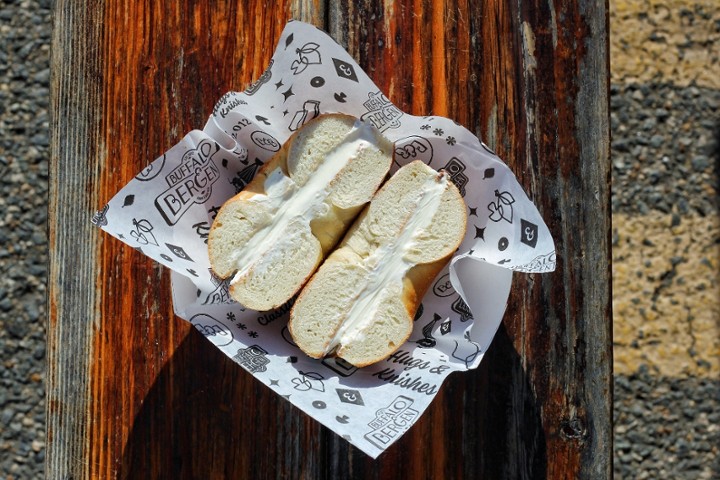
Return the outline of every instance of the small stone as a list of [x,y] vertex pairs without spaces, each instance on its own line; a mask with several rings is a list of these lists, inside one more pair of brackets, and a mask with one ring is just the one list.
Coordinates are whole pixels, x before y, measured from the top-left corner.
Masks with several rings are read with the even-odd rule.
[[0,301],[0,311],[7,312],[11,311],[13,307],[13,305],[10,299],[6,297],[1,300]]
[[693,168],[698,171],[705,170],[709,165],[709,160],[707,156],[703,155],[694,156],[691,160],[691,164]]
[[665,143],[665,139],[662,135],[656,134],[651,137],[650,141],[650,145],[655,148],[659,148],[661,146]]
[[670,112],[668,110],[661,108],[655,110],[655,116],[656,116],[658,120],[664,121],[666,119],[670,116]]
[[12,337],[19,338],[23,338],[28,334],[29,330],[28,324],[21,318],[14,317],[6,320],[5,325],[6,330]]

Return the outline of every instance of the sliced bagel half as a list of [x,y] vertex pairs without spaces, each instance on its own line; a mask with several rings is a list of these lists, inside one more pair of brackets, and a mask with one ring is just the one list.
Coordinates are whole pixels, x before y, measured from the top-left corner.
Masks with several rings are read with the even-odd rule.
[[223,279],[231,277],[230,296],[247,308],[263,311],[278,307],[295,295],[345,233],[352,222],[383,182],[392,162],[392,144],[371,125],[346,115],[329,114],[318,117],[294,134],[246,187],[222,206],[210,230],[208,248],[211,266],[216,275]]
[[291,311],[289,329],[294,341],[308,355],[315,358],[334,355],[358,367],[366,366],[388,357],[406,341],[412,331],[414,315],[428,287],[456,251],[466,231],[466,208],[459,191],[444,172],[439,173],[420,161],[415,161],[403,167],[385,183],[352,227],[340,246],[327,258],[302,291]]

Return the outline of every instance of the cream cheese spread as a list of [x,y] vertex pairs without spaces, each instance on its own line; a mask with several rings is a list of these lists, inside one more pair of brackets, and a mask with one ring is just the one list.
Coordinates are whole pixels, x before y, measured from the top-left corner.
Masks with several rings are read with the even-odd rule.
[[368,272],[368,281],[351,307],[341,325],[325,350],[325,356],[340,346],[363,339],[366,330],[370,325],[387,289],[394,284],[402,286],[402,279],[414,264],[406,259],[407,255],[416,245],[416,240],[430,224],[440,205],[442,195],[447,186],[447,174],[442,174],[427,179],[419,190],[416,200],[415,210],[394,241],[379,248],[363,261],[363,266]]
[[352,159],[358,156],[361,150],[371,147],[376,141],[376,137],[370,125],[357,121],[342,142],[329,152],[304,185],[298,185],[279,168],[270,172],[264,183],[265,194],[257,194],[250,200],[265,204],[271,218],[270,222],[258,230],[241,249],[237,250],[232,260],[238,270],[230,284],[236,282],[252,268],[262,269],[262,265],[270,265],[273,256],[281,253],[278,246],[282,244],[292,245],[304,235],[310,235],[310,222],[328,213],[330,206],[326,198],[331,194],[329,184]]

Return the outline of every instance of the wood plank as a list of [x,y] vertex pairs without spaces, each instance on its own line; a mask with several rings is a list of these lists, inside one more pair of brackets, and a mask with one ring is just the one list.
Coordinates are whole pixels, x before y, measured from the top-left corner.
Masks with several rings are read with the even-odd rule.
[[[197,471],[222,472],[234,463],[209,446],[222,447],[216,436],[232,441],[226,426],[210,432],[207,427],[224,421],[205,422],[202,414],[186,425],[177,404],[199,388],[192,380],[208,381],[207,370],[218,370],[233,391],[272,401],[276,400],[172,314],[168,273],[134,250],[101,234],[87,222],[93,213],[140,170],[190,130],[203,124],[217,99],[229,89],[242,89],[265,69],[276,40],[289,17],[323,25],[323,6],[306,2],[284,3],[244,2],[217,1],[194,5],[190,2],[162,5],[157,2],[56,2],[53,47],[53,115],[50,216],[51,254],[48,342],[48,427],[47,478],[114,478],[141,467],[175,478],[174,469],[191,479]],[[133,419],[139,415],[151,390],[149,411],[157,414],[158,423],[149,422],[150,432],[133,430]],[[203,396],[195,411],[222,411],[216,396]],[[189,450],[197,438],[216,459],[208,466],[206,458]],[[192,358],[214,358],[214,365],[189,365]],[[179,454],[198,459],[196,464],[176,462]],[[176,430],[191,426],[173,445]],[[212,440],[196,433],[194,429],[212,433]]]
[[[48,478],[398,478],[607,478],[612,476],[610,318],[607,8],[604,2],[519,2],[510,6],[500,1],[309,2],[278,3],[221,1],[157,5],[153,2],[73,2],[57,0],[55,16],[52,93],[53,116],[50,214],[51,278],[48,333]],[[264,70],[286,18],[299,18],[328,28],[398,106],[411,113],[449,115],[483,138],[506,159],[539,207],[555,237],[560,259],[558,272],[548,275],[517,275],[505,323],[478,371],[452,376],[421,421],[375,462],[265,388],[172,314],[168,273],[138,253],[90,227],[90,213],[187,131],[203,124],[215,101],[226,91],[241,89]]]
[[[333,33],[343,39],[364,68],[374,68],[373,78],[396,104],[411,113],[447,115],[463,124],[491,145],[509,164],[529,194],[534,199],[555,237],[559,260],[557,273],[544,275],[515,275],[508,314],[478,373],[453,377],[413,434],[432,437],[426,448],[434,452],[446,446],[444,476],[491,478],[608,478],[612,476],[610,243],[607,8],[604,2],[535,1],[510,4],[500,1],[416,1],[410,6],[396,5],[384,9],[373,2],[350,2],[332,11],[340,17]],[[462,433],[432,428],[434,417],[461,425]],[[373,15],[360,15],[374,7]]]

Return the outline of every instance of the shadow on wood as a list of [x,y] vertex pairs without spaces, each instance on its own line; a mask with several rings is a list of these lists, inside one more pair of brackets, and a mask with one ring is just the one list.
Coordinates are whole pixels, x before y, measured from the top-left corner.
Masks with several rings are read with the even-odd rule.
[[478,370],[451,376],[429,409],[415,426],[375,461],[297,409],[256,380],[193,330],[184,340],[160,372],[135,418],[122,457],[119,478],[314,478],[364,478],[545,478],[547,463],[544,434],[541,425],[539,407],[507,332],[502,327]]

